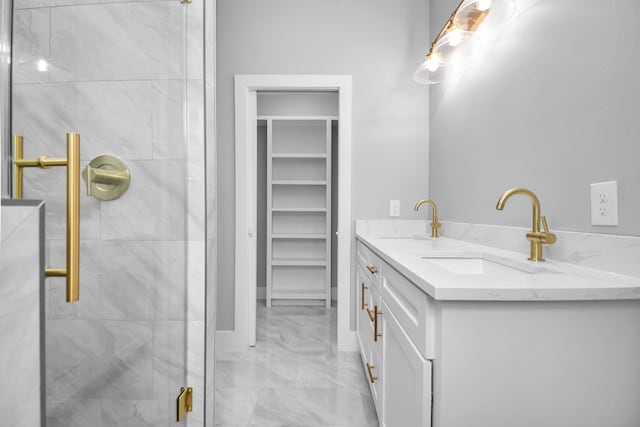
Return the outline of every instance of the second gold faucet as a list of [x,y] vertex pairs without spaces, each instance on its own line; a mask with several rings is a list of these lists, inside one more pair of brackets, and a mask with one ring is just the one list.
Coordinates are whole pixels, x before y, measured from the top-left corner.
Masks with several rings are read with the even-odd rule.
[[417,202],[414,208],[415,211],[418,211],[423,204],[427,204],[431,205],[432,209],[432,220],[431,225],[432,233],[430,237],[435,238],[439,237],[439,233],[438,229],[442,226],[441,225],[438,220],[437,207],[434,201],[427,199],[422,199]]
[[[536,195],[528,189],[520,188],[513,188],[503,193],[496,206],[496,210],[503,210],[505,204],[508,199],[514,195],[523,195],[529,198],[532,204],[533,211],[532,224],[532,231],[526,234],[526,238],[530,241],[531,247],[529,260],[534,261],[544,261],[542,253],[542,244],[554,244],[556,240],[556,235],[550,232],[545,217],[540,215],[540,204]],[[540,231],[541,223],[544,228],[543,232]]]

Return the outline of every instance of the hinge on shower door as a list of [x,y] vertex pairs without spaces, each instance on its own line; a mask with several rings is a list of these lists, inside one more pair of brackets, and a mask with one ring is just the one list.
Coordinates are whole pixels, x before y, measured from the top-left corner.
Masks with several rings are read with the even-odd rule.
[[192,412],[192,401],[193,389],[190,387],[186,388],[182,386],[180,393],[177,399],[177,422],[182,421],[186,415],[187,412]]
[[192,0],[181,0],[181,3],[188,3],[188,4],[192,3]]

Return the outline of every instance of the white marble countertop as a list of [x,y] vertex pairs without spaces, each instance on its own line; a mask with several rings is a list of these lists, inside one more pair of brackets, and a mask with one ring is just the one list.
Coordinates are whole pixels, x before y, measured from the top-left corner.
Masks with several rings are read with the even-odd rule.
[[429,295],[437,300],[497,301],[501,300],[524,301],[549,301],[640,299],[640,278],[607,272],[556,261],[532,262],[527,260],[528,253],[515,252],[444,237],[430,239],[424,231],[424,225],[419,229],[412,227],[396,228],[372,227],[368,223],[356,226],[356,237],[385,261],[403,274]]

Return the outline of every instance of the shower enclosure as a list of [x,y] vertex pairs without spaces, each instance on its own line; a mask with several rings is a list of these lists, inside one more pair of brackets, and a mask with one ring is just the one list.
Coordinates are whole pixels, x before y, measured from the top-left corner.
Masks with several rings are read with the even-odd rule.
[[[98,156],[113,155],[129,168],[131,179],[128,190],[119,198],[104,201],[88,195],[85,182],[81,180],[79,302],[66,303],[64,277],[47,278],[45,315],[46,421],[48,427],[176,426],[176,399],[182,387],[193,387],[193,407],[181,425],[213,427],[213,279],[215,240],[213,119],[208,120],[213,104],[215,2],[200,0],[13,0],[13,45],[0,34],[0,50],[11,48],[11,131],[2,121],[2,197],[14,196],[11,169],[12,150],[9,135],[23,137],[24,158],[66,157],[66,133],[79,133],[81,169]],[[24,169],[24,198],[46,201],[46,263],[52,267],[65,266],[66,240],[66,168]],[[3,22],[0,33],[10,30]]]

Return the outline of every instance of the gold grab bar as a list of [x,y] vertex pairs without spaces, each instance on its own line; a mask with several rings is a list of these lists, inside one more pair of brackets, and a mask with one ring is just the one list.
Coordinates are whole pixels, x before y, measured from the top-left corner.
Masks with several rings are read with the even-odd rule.
[[51,158],[44,156],[33,159],[23,159],[23,136],[14,136],[14,160],[16,184],[15,191],[15,196],[18,200],[23,198],[23,167],[38,167],[44,169],[55,166],[67,166],[67,211],[66,244],[66,268],[45,268],[45,277],[66,277],[66,302],[75,302],[79,301],[79,270],[80,232],[79,226],[80,216],[80,135],[76,133],[67,133],[67,158]]

